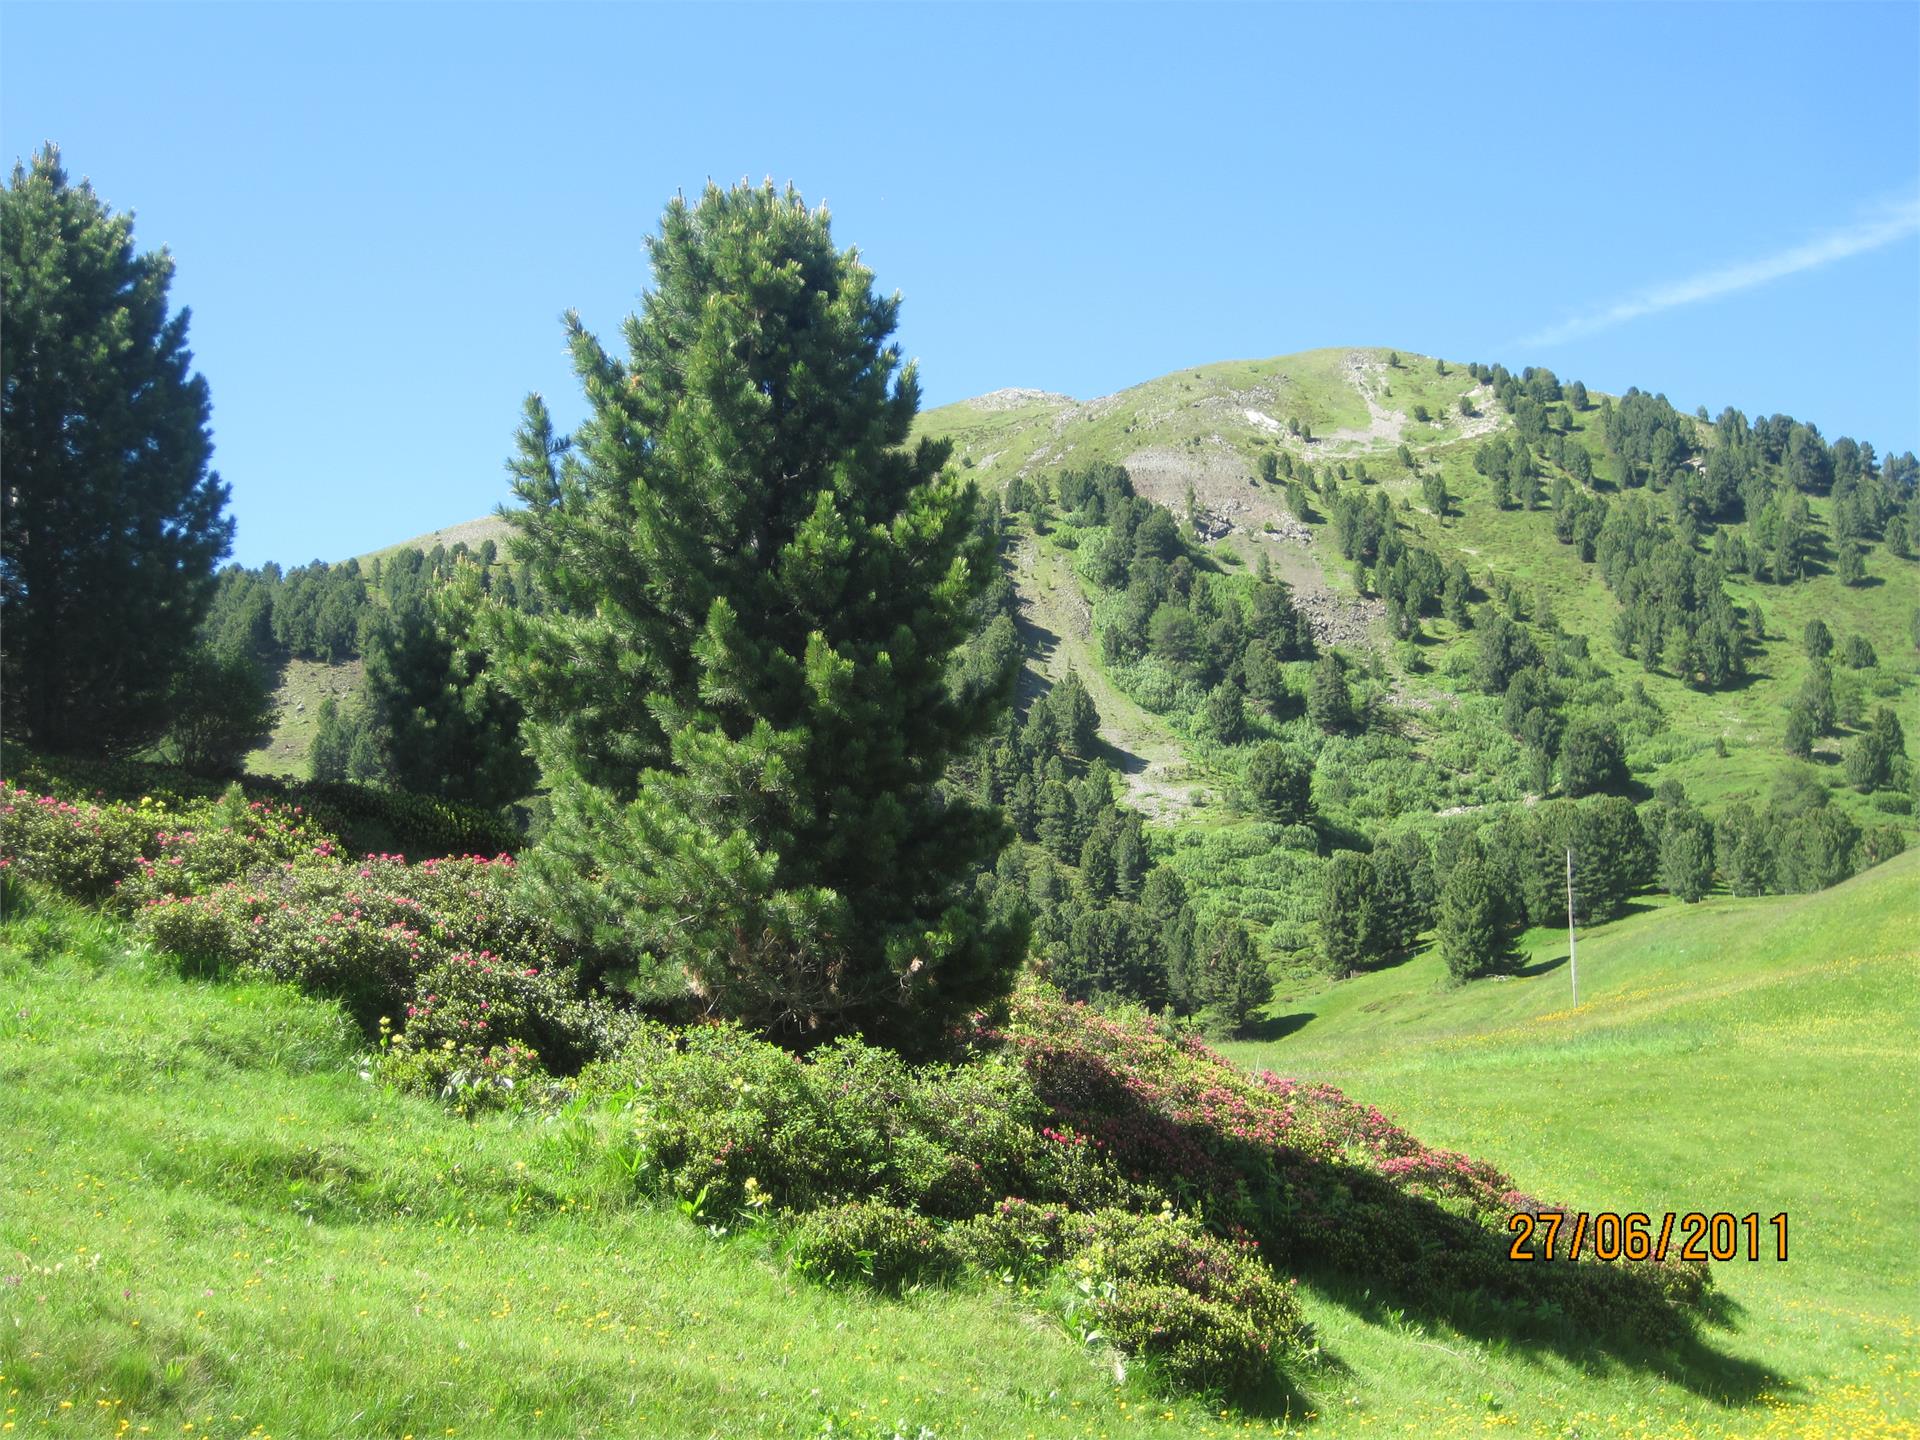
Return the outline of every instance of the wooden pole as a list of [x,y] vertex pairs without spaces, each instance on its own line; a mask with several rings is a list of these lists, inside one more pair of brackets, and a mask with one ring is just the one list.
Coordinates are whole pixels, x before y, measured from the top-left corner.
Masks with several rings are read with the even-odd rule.
[[1573,875],[1572,852],[1570,847],[1567,852],[1566,886],[1567,890],[1567,909],[1569,936],[1569,954],[1573,1004],[1576,1009],[1578,1004],[1577,950],[1576,945],[1573,891]]

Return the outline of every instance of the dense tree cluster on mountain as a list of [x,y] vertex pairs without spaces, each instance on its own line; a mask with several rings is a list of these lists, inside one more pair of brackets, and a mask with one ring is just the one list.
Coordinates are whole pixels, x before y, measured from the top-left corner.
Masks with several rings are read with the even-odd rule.
[[229,565],[218,573],[217,587],[203,628],[211,642],[222,648],[240,649],[270,666],[288,658],[335,663],[364,656],[372,632],[384,616],[404,612],[446,586],[468,563],[476,567],[482,592],[516,608],[532,605],[524,570],[501,563],[496,542],[490,539],[471,549],[463,542],[426,550],[407,546],[376,558],[365,568],[355,558],[334,564],[318,561],[287,569],[271,562],[255,569]]
[[[1872,446],[1843,437],[1829,444],[1815,427],[1781,414],[1750,420],[1729,408],[1713,423],[1677,412],[1663,397],[1631,389],[1617,402],[1602,398],[1595,427],[1609,458],[1616,497],[1600,495],[1592,455],[1572,429],[1574,415],[1590,408],[1585,387],[1563,386],[1550,371],[1529,369],[1516,376],[1499,367],[1472,366],[1474,377],[1490,385],[1514,421],[1514,434],[1492,436],[1475,451],[1474,468],[1488,479],[1495,507],[1534,509],[1542,500],[1542,456],[1554,467],[1544,480],[1557,538],[1597,565],[1621,604],[1614,635],[1620,651],[1708,691],[1740,682],[1747,650],[1763,626],[1757,606],[1741,613],[1723,588],[1730,575],[1787,585],[1825,565],[1850,585],[1868,579],[1867,550],[1878,539],[1895,560],[1909,555],[1920,512],[1919,465],[1910,454],[1879,460]],[[1807,497],[1826,496],[1831,501],[1824,535]]]
[[1208,737],[1227,746],[1248,740],[1250,712],[1281,713],[1294,702],[1282,666],[1316,655],[1310,621],[1293,603],[1287,587],[1263,570],[1249,581],[1208,573],[1209,560],[1197,551],[1170,512],[1137,495],[1124,468],[1098,464],[1008,491],[1008,511],[1029,511],[1054,496],[1063,520],[1086,532],[1082,572],[1097,589],[1114,593],[1115,603],[1102,607],[1100,638],[1103,659],[1121,666],[1151,658],[1176,683],[1192,684],[1205,693]]
[[[1363,491],[1342,491],[1334,487],[1327,500],[1336,540],[1344,557],[1354,562],[1356,579],[1362,592],[1378,594],[1386,603],[1388,632],[1397,640],[1415,639],[1421,634],[1421,617],[1442,615],[1462,627],[1472,623],[1467,606],[1474,589],[1465,567],[1459,560],[1449,563],[1404,537],[1384,492],[1376,489],[1369,500]],[[1445,513],[1444,481],[1429,497],[1439,513]]]
[[[989,739],[955,762],[949,782],[1000,808],[1016,835],[983,883],[993,909],[1010,919],[1020,909],[1032,917],[1032,950],[1053,981],[1074,998],[1139,1001],[1183,1015],[1205,1015],[1235,1027],[1270,993],[1265,961],[1239,926],[1198,927],[1181,879],[1153,856],[1141,814],[1117,801],[1115,776],[1103,756],[1095,705],[1078,675],[1071,671],[1030,702],[1023,716],[1009,714]],[[1305,774],[1283,758],[1269,757],[1257,803],[1298,818],[1307,810]],[[966,686],[977,655],[995,652],[991,637],[1010,621],[1011,588],[1002,591],[955,670],[955,685]]]
[[500,562],[496,543],[489,538],[474,550],[459,542],[427,551],[408,546],[377,557],[365,568],[355,559],[331,565],[317,561],[287,570],[270,563],[257,569],[223,568],[203,631],[215,654],[248,657],[261,677],[272,675],[289,659],[335,663],[362,657],[368,664],[363,687],[344,703],[324,701],[308,759],[314,779],[352,779],[495,808],[527,796],[535,780],[518,735],[519,710],[486,675],[486,654],[471,630],[474,607],[482,602],[537,609],[525,572]]
[[1349,975],[1410,949],[1435,920],[1440,885],[1427,841],[1418,832],[1408,831],[1366,853],[1349,850],[1334,851],[1323,870],[1317,937],[1326,968],[1336,976]]
[[1624,655],[1637,656],[1648,671],[1664,670],[1690,685],[1710,690],[1730,685],[1745,673],[1745,635],[1740,617],[1724,589],[1724,573],[1715,558],[1701,555],[1688,538],[1654,519],[1641,496],[1628,496],[1610,509],[1596,542],[1594,561],[1621,605],[1614,624],[1615,645]]

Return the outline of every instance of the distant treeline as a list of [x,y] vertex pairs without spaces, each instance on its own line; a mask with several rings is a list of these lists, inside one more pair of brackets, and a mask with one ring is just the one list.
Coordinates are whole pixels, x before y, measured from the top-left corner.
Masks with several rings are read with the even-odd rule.
[[477,565],[480,588],[518,607],[525,605],[531,589],[525,574],[500,563],[496,541],[489,539],[473,550],[463,543],[431,549],[404,548],[376,558],[364,567],[356,558],[333,564],[317,561],[285,570],[273,562],[253,569],[232,564],[218,571],[215,596],[202,631],[217,648],[245,653],[271,665],[288,658],[335,663],[363,656],[381,615],[415,607],[451,579],[464,561]]
[[334,663],[363,658],[367,667],[361,688],[343,704],[323,701],[309,759],[312,779],[390,785],[414,793],[496,808],[528,796],[535,774],[520,742],[518,709],[487,679],[485,654],[472,633],[473,609],[490,596],[526,613],[538,608],[527,573],[502,563],[495,540],[476,547],[403,548],[370,561],[317,562],[293,568],[229,566],[218,572],[216,594],[202,631],[209,649],[266,677],[290,659]]

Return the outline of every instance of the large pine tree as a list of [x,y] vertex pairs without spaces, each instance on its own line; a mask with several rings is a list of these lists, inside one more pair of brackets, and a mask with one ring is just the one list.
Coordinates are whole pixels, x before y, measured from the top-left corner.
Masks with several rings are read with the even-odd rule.
[[907,444],[919,397],[915,375],[891,342],[899,300],[878,297],[856,252],[834,249],[827,215],[770,186],[707,189],[697,203],[672,202],[649,246],[655,286],[625,327],[626,358],[616,358],[570,314],[570,347],[591,414],[569,439],[558,438],[540,397],[529,397],[516,461],[515,555],[532,568],[542,612],[490,614],[500,677],[526,709],[526,733],[552,798],[552,823],[536,856],[536,882],[575,931],[632,956],[642,990],[683,982],[709,1007],[800,1045],[851,1029],[907,1047],[923,1045],[960,1011],[997,1000],[1009,987],[1024,937],[986,917],[970,878],[1002,840],[998,817],[939,792],[948,758],[992,726],[1006,677],[965,688],[949,672],[993,565],[972,485],[948,470],[945,444]]
[[0,564],[0,691],[7,734],[45,748],[78,753],[124,754],[155,740],[167,722],[170,693],[214,592],[213,566],[230,548],[233,522],[223,515],[228,489],[208,470],[211,448],[207,383],[190,369],[186,311],[167,313],[173,262],[165,251],[135,254],[130,215],[111,213],[86,182],[71,186],[51,145],[13,175],[0,200],[0,322],[4,329],[4,410],[0,414],[0,526],[6,541]]

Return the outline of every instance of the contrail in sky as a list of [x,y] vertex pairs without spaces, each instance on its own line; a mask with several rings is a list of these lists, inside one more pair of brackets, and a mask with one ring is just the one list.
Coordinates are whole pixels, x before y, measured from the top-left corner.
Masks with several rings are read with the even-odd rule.
[[1521,347],[1544,347],[1609,329],[1643,316],[1732,294],[1874,250],[1920,232],[1920,196],[1899,202],[1873,216],[1766,257],[1718,267],[1669,284],[1651,288],[1538,331],[1515,344]]

